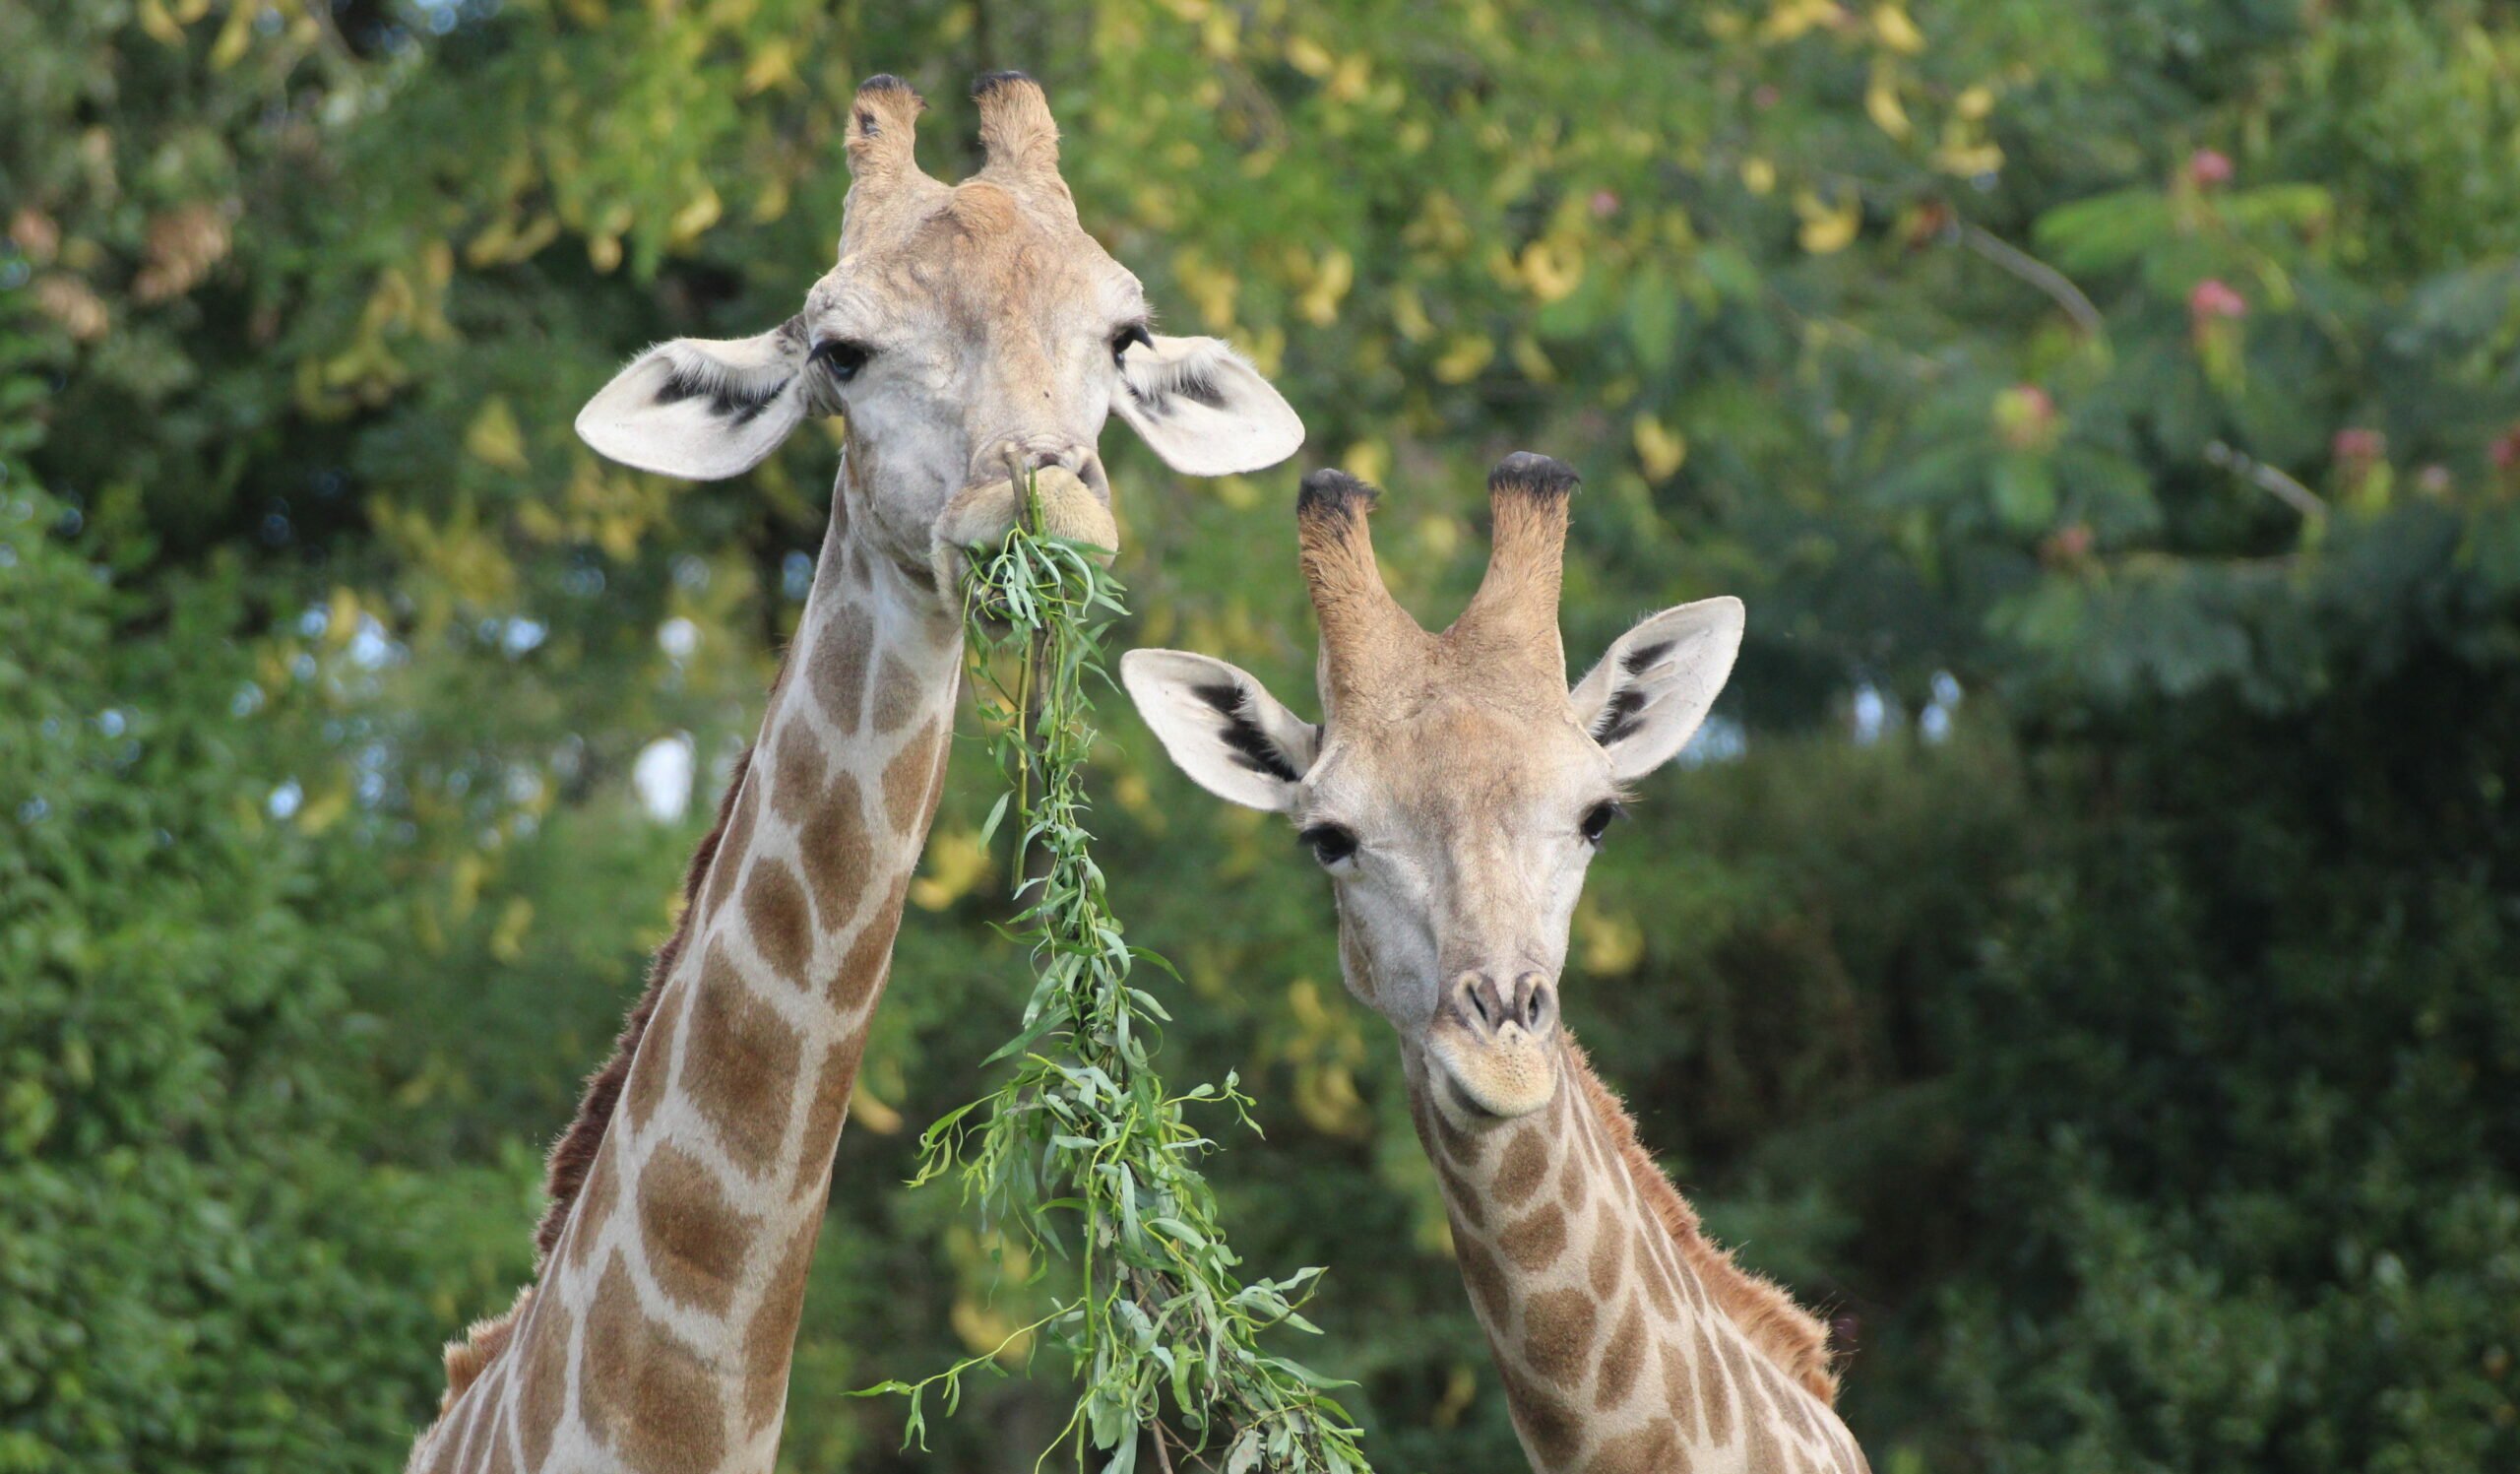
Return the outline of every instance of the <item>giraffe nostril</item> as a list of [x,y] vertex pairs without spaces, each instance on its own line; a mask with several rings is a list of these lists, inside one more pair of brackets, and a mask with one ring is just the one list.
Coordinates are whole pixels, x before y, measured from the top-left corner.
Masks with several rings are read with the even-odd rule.
[[1553,1021],[1555,1014],[1555,990],[1547,978],[1537,972],[1527,972],[1517,979],[1517,1018],[1525,1029],[1535,1034],[1544,1031]]
[[1453,983],[1453,1009],[1462,1022],[1482,1039],[1491,1036],[1501,1019],[1501,1000],[1494,997],[1492,986],[1484,975],[1474,971],[1458,974]]

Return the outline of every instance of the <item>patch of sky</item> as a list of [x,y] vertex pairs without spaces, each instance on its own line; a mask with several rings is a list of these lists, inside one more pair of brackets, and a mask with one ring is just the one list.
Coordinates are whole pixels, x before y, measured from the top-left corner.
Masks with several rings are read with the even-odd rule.
[[1852,738],[1857,745],[1867,746],[1878,741],[1891,717],[1890,703],[1876,686],[1867,681],[1857,688],[1852,699]]
[[1747,731],[1739,720],[1724,715],[1712,715],[1706,719],[1675,759],[1685,768],[1737,761],[1747,753]]
[[631,782],[641,804],[650,817],[661,823],[679,822],[688,809],[694,778],[695,742],[688,733],[677,733],[653,740],[642,749],[634,763]]

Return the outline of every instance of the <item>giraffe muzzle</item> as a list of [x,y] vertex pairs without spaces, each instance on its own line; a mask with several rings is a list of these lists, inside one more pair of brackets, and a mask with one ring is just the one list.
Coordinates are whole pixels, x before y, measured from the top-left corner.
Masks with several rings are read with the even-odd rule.
[[1502,981],[1485,971],[1468,970],[1457,975],[1447,987],[1428,1037],[1429,1052],[1469,1106],[1490,1117],[1511,1118],[1527,1115],[1546,1104],[1554,1092],[1558,1012],[1556,985],[1544,974],[1526,969]]
[[1054,447],[1032,441],[1008,441],[981,456],[974,468],[975,480],[949,500],[934,529],[931,550],[932,569],[939,591],[959,590],[966,548],[992,548],[1039,504],[1040,532],[1105,550],[1098,558],[1106,565],[1118,546],[1119,535],[1110,507],[1110,491],[1098,455],[1090,449]]

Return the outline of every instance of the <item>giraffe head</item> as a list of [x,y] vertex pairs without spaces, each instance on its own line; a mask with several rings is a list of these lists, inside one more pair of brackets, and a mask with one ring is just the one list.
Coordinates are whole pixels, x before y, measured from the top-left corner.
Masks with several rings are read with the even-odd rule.
[[1350,988],[1392,1022],[1439,1109],[1465,1128],[1530,1113],[1548,1103],[1558,1084],[1558,986],[1573,912],[1589,863],[1622,804],[1623,787],[1674,756],[1698,727],[1730,672],[1743,628],[1742,605],[1726,597],[1656,612],[1613,642],[1599,664],[1569,689],[1555,618],[1572,470],[1551,459],[1522,453],[1504,460],[1488,479],[1495,534],[1489,566],[1467,610],[1442,634],[1427,634],[1390,596],[1379,577],[1365,522],[1375,490],[1335,471],[1307,476],[1297,508],[1301,561],[1320,626],[1320,727],[1294,716],[1246,673],[1216,659],[1175,651],[1132,651],[1122,676],[1141,713],[1182,770],[1220,798],[1288,815],[1333,881],[1340,911],[1342,956]]
[[858,89],[846,129],[851,179],[834,267],[808,289],[800,312],[770,332],[744,340],[674,340],[642,352],[582,410],[576,429],[598,452],[633,467],[696,480],[726,479],[756,466],[808,417],[846,417],[848,482],[865,490],[850,512],[878,551],[947,596],[962,547],[999,538],[1018,516],[1028,476],[1042,495],[1048,529],[1110,548],[1118,543],[1098,437],[1114,409],[1174,469],[1203,477],[1258,469],[1290,456],[1303,437],[1297,416],[1252,366],[1218,339],[1155,336],[1142,285],[1082,228],[1059,167],[1058,134],[1040,86],[1017,73],[995,73],[974,86],[986,162],[976,174],[951,187],[920,171],[913,134],[924,101],[900,79],[878,75]]

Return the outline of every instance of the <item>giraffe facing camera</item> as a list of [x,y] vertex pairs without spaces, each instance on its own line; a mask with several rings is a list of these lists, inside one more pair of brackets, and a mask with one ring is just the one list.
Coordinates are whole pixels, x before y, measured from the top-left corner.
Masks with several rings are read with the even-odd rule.
[[1300,562],[1320,627],[1320,726],[1292,714],[1248,673],[1213,658],[1175,651],[1138,650],[1122,659],[1122,679],[1148,724],[1185,774],[1223,799],[1289,817],[1334,882],[1345,982],[1398,1033],[1414,1123],[1438,1176],[1457,1254],[1528,1458],[1543,1473],[1636,1474],[1676,1469],[1859,1473],[1865,1460],[1833,1409],[1836,1381],[1825,1328],[1776,1285],[1743,1269],[1700,1232],[1697,1216],[1635,1137],[1633,1122],[1560,1022],[1558,992],[1573,914],[1589,863],[1619,814],[1626,787],[1674,757],[1700,725],[1732,670],[1745,621],[1737,599],[1713,598],[1653,613],[1614,641],[1592,672],[1569,686],[1556,619],[1574,472],[1561,462],[1523,453],[1498,464],[1488,481],[1494,544],[1482,583],[1458,620],[1439,634],[1423,630],[1384,588],[1366,525],[1375,489],[1335,471],[1307,476],[1296,507]]

